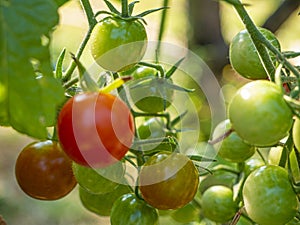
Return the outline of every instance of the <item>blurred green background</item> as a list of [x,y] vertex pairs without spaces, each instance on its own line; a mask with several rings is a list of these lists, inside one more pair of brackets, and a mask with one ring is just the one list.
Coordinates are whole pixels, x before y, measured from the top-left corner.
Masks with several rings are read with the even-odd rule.
[[[1,151],[0,164],[0,214],[5,220],[10,225],[89,225],[99,224],[104,225],[109,224],[109,218],[101,218],[90,212],[84,209],[79,200],[77,188],[71,194],[60,200],[51,202],[35,200],[27,196],[21,191],[16,182],[14,175],[14,166],[17,156],[21,149],[33,140],[28,137],[24,136],[9,128],[2,127],[0,130],[0,147]],[[188,47],[209,63],[210,59],[216,55],[220,54],[217,47],[210,43],[206,45],[199,44],[195,40],[195,35],[197,24],[193,23],[191,9],[188,4],[193,1],[197,1],[201,2],[203,0],[171,0],[167,16],[166,28],[163,40],[170,43],[184,47]],[[53,34],[51,49],[54,63],[62,48],[66,48],[67,52],[76,52],[79,45],[87,30],[87,24],[84,13],[82,12],[79,1],[70,1],[59,8],[60,22]],[[284,51],[291,50],[300,51],[300,31],[298,10],[292,13],[276,32],[278,38]],[[218,16],[220,17],[221,33],[225,43],[228,44],[234,35],[239,31],[244,28],[233,8],[222,1],[219,5]],[[283,2],[280,0],[249,0],[244,2],[252,4],[247,9],[257,25],[262,25],[265,21],[279,6]],[[248,81],[237,76],[232,70],[229,65],[224,65],[220,74],[215,74],[220,83],[226,101],[228,101],[237,88]],[[155,13],[146,17],[149,40],[157,41],[160,19],[160,13]],[[210,126],[210,116],[209,109],[204,105],[199,112],[199,118],[203,123],[200,138],[205,139],[209,138]],[[134,12],[139,12],[143,10],[162,6],[163,0],[157,1],[142,0],[137,6]],[[87,66],[92,63],[92,59],[87,48],[83,53],[82,60],[83,64]],[[95,12],[106,8],[101,0],[93,0],[91,2]],[[165,216],[161,218],[161,225],[174,225],[179,224],[169,218],[169,217]],[[67,67],[71,59],[67,56],[64,66]],[[198,96],[197,101],[205,101],[204,96]],[[118,4],[118,0],[112,2]],[[210,7],[204,10],[210,11]],[[300,64],[300,62],[295,60],[294,62]],[[202,18],[208,20],[211,18]]]

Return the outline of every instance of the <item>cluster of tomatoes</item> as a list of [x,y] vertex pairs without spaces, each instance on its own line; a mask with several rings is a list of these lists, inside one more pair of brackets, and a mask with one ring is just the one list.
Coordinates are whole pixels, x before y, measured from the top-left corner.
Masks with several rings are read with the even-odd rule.
[[[245,224],[276,225],[288,224],[289,221],[298,222],[298,207],[299,203],[296,191],[295,178],[300,175],[298,163],[300,144],[300,120],[294,118],[294,112],[284,99],[284,90],[277,84],[267,80],[267,74],[264,68],[247,31],[242,31],[234,38],[230,47],[230,59],[232,67],[241,75],[252,80],[239,89],[232,99],[228,107],[228,119],[215,126],[211,141],[200,146],[211,152],[217,151],[217,159],[203,172],[194,161],[201,160],[201,149],[197,158],[185,155],[176,142],[178,133],[174,127],[178,119],[171,122],[166,109],[171,106],[174,90],[180,89],[172,82],[171,75],[176,71],[175,67],[166,72],[160,64],[140,63],[147,46],[147,36],[143,23],[136,17],[123,18],[119,15],[110,15],[96,24],[91,34],[91,53],[97,63],[111,74],[114,80],[122,81],[122,76],[130,76],[131,80],[124,86],[118,88],[119,97],[108,92],[110,84],[102,84],[102,89],[86,75],[80,76],[87,90],[68,97],[58,114],[54,135],[51,140],[35,142],[25,147],[17,158],[15,170],[17,181],[23,191],[33,198],[44,200],[54,200],[62,198],[72,191],[77,183],[81,202],[86,209],[101,216],[110,216],[111,225],[157,225],[160,216],[170,216],[179,223],[186,223],[204,221],[219,223]],[[279,43],[272,33],[264,29],[259,29],[274,47],[280,49]],[[128,164],[134,167],[138,175],[133,186],[125,169]],[[144,118],[143,123],[137,123],[136,117]],[[276,57],[270,53],[271,58],[275,63]],[[291,92],[294,88],[292,82],[289,86]],[[126,87],[129,92],[121,91]]]

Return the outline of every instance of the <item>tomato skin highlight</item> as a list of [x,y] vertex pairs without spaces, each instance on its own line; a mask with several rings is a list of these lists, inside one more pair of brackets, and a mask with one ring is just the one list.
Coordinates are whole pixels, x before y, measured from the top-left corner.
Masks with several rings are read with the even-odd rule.
[[198,170],[190,159],[186,156],[180,153],[161,152],[152,156],[143,166],[139,175],[139,188],[145,201],[154,207],[161,210],[172,209],[177,209],[183,207],[193,199],[198,189],[199,179]]
[[41,142],[34,142],[26,146],[19,154],[15,166],[15,173],[16,179],[21,189],[27,194],[33,198],[41,200],[56,200],[65,196],[74,189],[77,183],[72,171],[72,162],[62,150],[57,142],[47,141]]
[[91,167],[105,167],[111,165],[124,157],[132,143],[134,135],[134,131],[133,118],[129,109],[124,102],[115,96],[110,94],[100,93],[83,93],[74,96],[66,102],[61,111],[58,118],[57,129],[58,137],[63,149],[72,160],[81,165]]

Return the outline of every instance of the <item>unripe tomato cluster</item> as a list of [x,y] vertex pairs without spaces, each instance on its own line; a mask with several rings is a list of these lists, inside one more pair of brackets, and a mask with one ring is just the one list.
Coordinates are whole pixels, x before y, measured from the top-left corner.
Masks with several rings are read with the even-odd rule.
[[[170,123],[168,109],[172,104],[175,88],[171,75],[165,76],[159,64],[139,64],[145,53],[147,45],[147,34],[142,21],[136,18],[124,18],[112,14],[97,23],[91,34],[91,53],[97,64],[111,73],[114,80],[130,76],[131,81],[119,88],[119,95],[105,92],[106,83],[102,89],[84,91],[68,97],[58,113],[56,126],[52,139],[31,143],[21,151],[16,162],[15,173],[19,185],[24,192],[34,198],[42,200],[57,200],[71,192],[77,184],[80,201],[84,208],[100,216],[108,216],[112,225],[158,225],[160,217],[168,216],[178,223],[202,222],[206,224],[239,224],[284,225],[293,220],[298,221],[299,201],[294,178],[299,177],[300,121],[284,97],[285,93],[281,85],[270,80],[247,30],[242,31],[235,36],[230,46],[229,56],[232,67],[238,74],[250,80],[235,93],[228,106],[228,117],[215,127],[210,141],[201,147],[217,152],[216,159],[208,159],[211,163],[208,168],[201,168],[197,163],[203,155],[190,156],[176,143],[179,133],[174,127],[177,123]],[[258,29],[276,49],[280,50],[280,44],[274,35],[267,29]],[[131,181],[126,169],[130,165],[137,171],[137,177]],[[277,60],[273,53],[269,52],[272,63],[276,66]],[[120,94],[121,88],[127,88],[128,91]],[[143,122],[137,122],[137,117],[143,117]]]

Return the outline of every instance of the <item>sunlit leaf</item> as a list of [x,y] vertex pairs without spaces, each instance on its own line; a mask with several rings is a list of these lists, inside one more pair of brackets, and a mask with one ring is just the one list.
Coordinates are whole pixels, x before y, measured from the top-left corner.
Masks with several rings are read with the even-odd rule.
[[57,106],[62,103],[64,96],[63,88],[59,82],[53,76],[53,70],[50,59],[49,47],[50,41],[50,33],[53,28],[58,22],[57,5],[51,0],[2,0],[0,3],[0,107],[0,125],[11,126],[18,131],[33,137],[43,139],[47,137],[47,126],[51,126],[55,124]]

